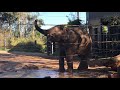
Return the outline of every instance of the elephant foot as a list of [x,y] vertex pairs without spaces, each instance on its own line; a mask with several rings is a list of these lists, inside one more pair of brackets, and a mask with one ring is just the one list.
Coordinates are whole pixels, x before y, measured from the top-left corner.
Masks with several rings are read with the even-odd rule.
[[65,72],[65,69],[59,69],[59,72]]
[[68,74],[69,73],[73,73],[73,69],[67,69]]
[[88,70],[88,67],[78,67],[78,70]]

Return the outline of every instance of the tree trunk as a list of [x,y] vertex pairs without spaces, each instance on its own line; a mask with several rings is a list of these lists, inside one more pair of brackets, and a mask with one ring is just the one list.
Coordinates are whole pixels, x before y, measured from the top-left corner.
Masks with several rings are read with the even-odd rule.
[[35,32],[33,27],[32,29],[32,39],[36,38],[35,37]]
[[4,50],[6,50],[6,31],[4,31]]
[[10,32],[9,35],[11,39],[12,36],[12,29],[10,24]]

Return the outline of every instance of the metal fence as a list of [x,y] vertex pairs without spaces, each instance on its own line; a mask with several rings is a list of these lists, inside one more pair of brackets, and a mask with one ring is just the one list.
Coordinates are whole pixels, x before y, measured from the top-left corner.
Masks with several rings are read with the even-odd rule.
[[103,32],[102,25],[100,26],[96,26],[91,29],[92,31],[91,35],[92,37],[93,42],[92,45],[92,56],[97,57],[112,57],[117,55],[120,54],[120,25],[107,26],[108,28],[108,32],[106,33]]

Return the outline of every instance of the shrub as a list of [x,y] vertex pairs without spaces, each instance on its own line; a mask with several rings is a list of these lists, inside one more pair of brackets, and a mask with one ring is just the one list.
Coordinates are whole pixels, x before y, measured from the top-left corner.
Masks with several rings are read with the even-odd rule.
[[44,42],[45,44],[44,40],[43,40],[39,38],[31,39],[33,38],[14,38],[16,37],[12,38],[9,40],[10,44],[11,48],[12,47],[9,51],[19,51],[32,52],[45,52],[46,48],[46,44],[45,46]]

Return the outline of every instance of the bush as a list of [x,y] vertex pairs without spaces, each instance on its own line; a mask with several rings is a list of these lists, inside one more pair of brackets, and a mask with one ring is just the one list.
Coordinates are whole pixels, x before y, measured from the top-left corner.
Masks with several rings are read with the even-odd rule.
[[114,25],[120,25],[120,16],[109,16],[111,17],[101,18],[101,23],[104,25],[111,25],[109,26]]
[[12,38],[8,41],[10,42],[10,46],[13,47],[8,51],[19,51],[32,52],[45,52],[46,48],[46,44],[45,46],[44,42],[45,44],[44,40],[43,40],[39,38],[31,39],[33,38]]

